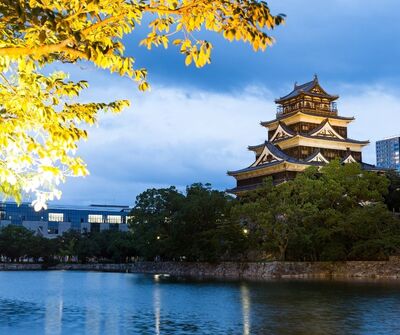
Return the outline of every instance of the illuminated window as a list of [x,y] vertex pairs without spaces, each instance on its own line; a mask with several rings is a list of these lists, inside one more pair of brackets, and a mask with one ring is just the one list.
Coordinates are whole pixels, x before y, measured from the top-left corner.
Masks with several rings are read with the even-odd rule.
[[91,223],[103,223],[103,217],[102,215],[90,214],[88,216],[88,222]]
[[64,220],[64,214],[62,213],[49,213],[48,216],[48,221],[57,222],[63,222]]
[[118,224],[122,223],[122,217],[119,215],[108,215],[107,218],[107,222],[110,223]]

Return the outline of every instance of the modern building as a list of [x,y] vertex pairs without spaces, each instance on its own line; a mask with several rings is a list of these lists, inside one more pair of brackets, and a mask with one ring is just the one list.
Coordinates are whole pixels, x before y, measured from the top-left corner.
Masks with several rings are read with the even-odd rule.
[[376,154],[377,166],[381,168],[394,169],[400,171],[400,154],[399,156],[400,148],[400,135],[391,137],[376,142]]
[[131,209],[129,206],[98,205],[82,206],[49,205],[47,209],[36,212],[30,203],[23,203],[19,205],[14,202],[4,202],[0,204],[0,228],[11,224],[16,225],[23,226],[41,236],[49,238],[60,236],[65,232],[69,230],[75,230],[82,233],[89,232],[97,232],[107,230],[128,231],[127,218]]
[[351,163],[356,162],[361,163],[363,168],[369,170],[376,170],[374,166],[362,162],[362,148],[367,145],[370,141],[361,141],[349,138],[347,128],[354,119],[354,117],[339,116],[336,103],[338,96],[327,93],[320,85],[316,75],[313,80],[301,85],[295,84],[293,90],[287,95],[276,100],[277,108],[276,118],[270,121],[261,122],[262,127],[267,128],[267,136],[268,140],[261,144],[247,147],[255,153],[255,160],[249,167],[234,171],[228,171],[228,175],[233,176],[237,182],[237,186],[228,192],[238,194],[258,187],[266,177],[271,177],[276,184],[292,179],[298,174],[310,166],[321,166],[334,159],[340,159],[342,163]]

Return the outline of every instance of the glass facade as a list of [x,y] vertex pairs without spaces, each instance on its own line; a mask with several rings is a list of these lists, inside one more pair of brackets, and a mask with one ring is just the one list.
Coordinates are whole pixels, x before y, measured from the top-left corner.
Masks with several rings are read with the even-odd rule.
[[89,214],[88,217],[88,222],[91,223],[103,223],[103,215],[95,214]]
[[4,202],[0,204],[0,228],[10,224],[23,226],[35,232],[36,234],[51,238],[58,236],[67,231],[72,229],[83,233],[88,232],[93,232],[110,229],[124,231],[128,231],[127,219],[131,209],[127,206],[98,205],[82,206],[49,205],[47,210],[43,209],[37,213],[29,203],[23,203],[19,205],[13,202]]
[[119,215],[107,215],[107,223],[114,224],[118,224],[122,223],[122,217]]
[[395,169],[400,171],[400,158],[399,154],[400,150],[400,135],[395,137],[390,138],[379,141],[376,142],[376,152],[377,166],[382,168]]

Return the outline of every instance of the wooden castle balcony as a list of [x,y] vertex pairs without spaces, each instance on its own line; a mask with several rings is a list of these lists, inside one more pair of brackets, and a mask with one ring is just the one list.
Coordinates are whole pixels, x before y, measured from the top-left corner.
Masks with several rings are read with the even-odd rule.
[[331,102],[330,104],[323,107],[317,104],[316,103],[314,107],[310,106],[305,106],[307,107],[301,106],[285,106],[281,105],[277,107],[276,119],[277,118],[278,119],[282,117],[287,114],[290,114],[296,112],[301,112],[325,116],[337,116],[338,114],[337,106],[335,102]]

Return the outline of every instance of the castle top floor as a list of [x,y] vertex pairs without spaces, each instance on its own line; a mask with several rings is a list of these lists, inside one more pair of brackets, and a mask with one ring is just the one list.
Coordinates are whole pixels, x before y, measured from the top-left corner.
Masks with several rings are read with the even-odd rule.
[[285,96],[275,100],[278,105],[277,110],[277,119],[285,117],[289,114],[300,112],[317,115],[328,117],[331,116],[333,117],[338,115],[337,107],[335,102],[340,96],[328,94],[319,84],[317,76],[314,76],[314,80],[298,86],[295,82],[294,88],[290,93]]

